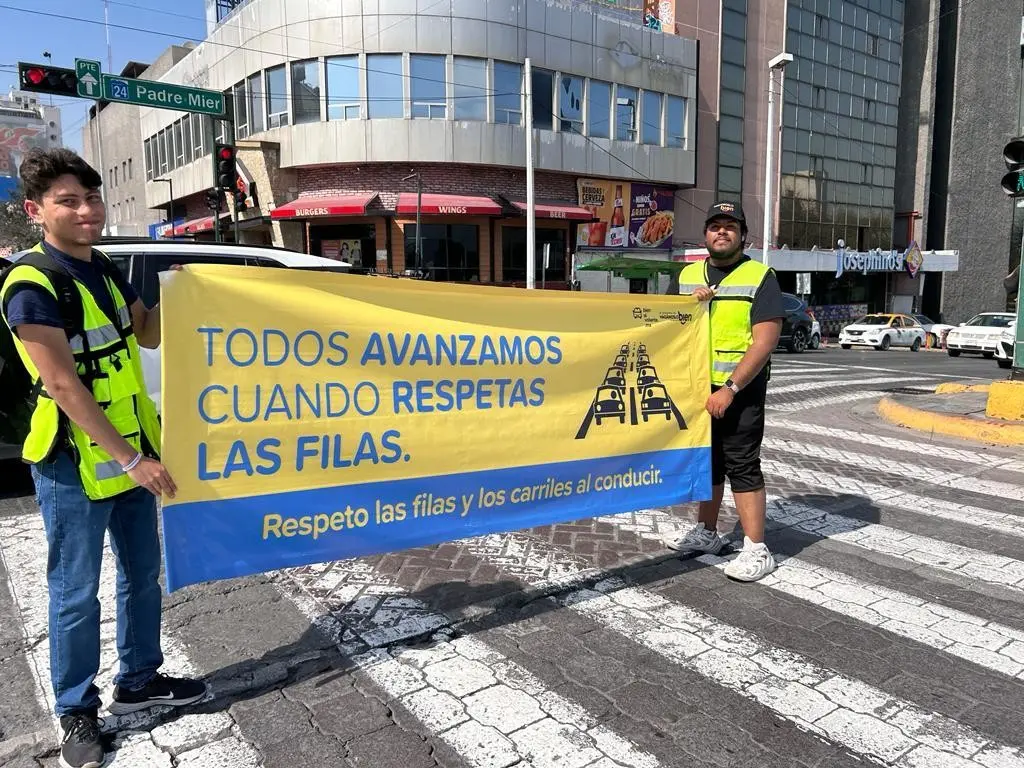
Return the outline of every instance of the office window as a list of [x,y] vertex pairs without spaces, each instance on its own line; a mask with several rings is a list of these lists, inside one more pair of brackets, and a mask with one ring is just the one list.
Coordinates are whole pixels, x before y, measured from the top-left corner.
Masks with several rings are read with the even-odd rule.
[[144,140],[144,153],[145,177],[147,181],[154,179],[154,170],[152,154],[152,146],[153,148],[152,138]]
[[191,116],[192,130],[192,156],[193,160],[200,159],[206,152],[207,146],[206,142],[208,133],[210,129],[210,118],[194,112]]
[[494,83],[495,123],[520,125],[522,121],[522,91],[523,73],[521,65],[507,62],[495,61],[494,66]]
[[174,151],[175,163],[174,167],[177,168],[184,166],[184,149],[182,129],[182,121],[180,120],[173,124],[174,142]]
[[532,68],[532,105],[534,128],[553,130],[553,101],[554,73],[545,69]]
[[250,133],[248,117],[248,106],[246,96],[245,82],[244,80],[234,85],[232,90],[233,100],[233,109],[235,118],[236,130],[236,134],[238,138],[244,138],[248,137]]
[[359,59],[358,54],[326,58],[327,120],[345,120],[360,119],[362,115],[359,84],[360,80]]
[[116,166],[111,170],[112,182],[112,187],[116,188],[118,184],[118,177],[117,168]]
[[444,119],[447,117],[446,74],[446,57],[439,55],[410,54],[410,82],[411,114],[412,118]]
[[615,139],[623,141],[636,141],[637,133],[636,129],[638,89],[631,87],[616,85],[616,120]]
[[165,131],[161,130],[156,137],[156,150],[154,154],[156,165],[156,175],[161,176],[167,172],[167,165]]
[[130,157],[127,162],[128,178],[131,179],[133,178],[132,164],[132,160]]
[[[424,224],[422,228],[422,252],[415,265],[427,273],[429,279],[437,281],[479,281],[479,227],[475,225],[449,224]],[[416,225],[406,225],[404,233],[408,268],[414,268],[411,256],[415,254],[416,240]]]
[[[193,159],[193,153],[192,122],[191,115],[187,115],[181,121],[182,133],[183,160],[184,164],[189,164]],[[131,171],[131,161],[129,159],[128,167],[129,175]]]
[[266,92],[267,100],[268,128],[276,128],[289,124],[288,108],[287,77],[284,64],[266,71]]
[[291,87],[292,111],[294,124],[304,124],[319,121],[321,116],[321,107],[320,63],[318,59],[309,60],[291,63]]
[[583,134],[582,108],[584,85],[584,80],[580,77],[563,74],[560,79],[558,94],[560,130],[579,134]]
[[403,103],[404,99],[402,54],[372,54],[366,57],[367,77],[368,117],[372,119],[381,118],[400,118],[404,116]]
[[454,87],[454,114],[456,120],[487,121],[487,59],[455,56],[453,73]]
[[588,118],[588,135],[597,138],[610,138],[611,117],[611,84],[596,80],[590,80],[589,85]]
[[642,124],[641,139],[642,143],[650,145],[660,145],[662,130],[662,94],[651,91],[644,91],[642,105]]
[[266,107],[263,96],[263,80],[259,73],[248,78],[247,86],[249,124],[249,131],[250,135],[264,131],[266,124]]
[[814,18],[813,31],[814,36],[827,39],[829,36],[829,21],[826,17],[816,14]]
[[668,96],[666,100],[666,146],[680,148],[685,148],[686,122],[685,99],[675,96]]

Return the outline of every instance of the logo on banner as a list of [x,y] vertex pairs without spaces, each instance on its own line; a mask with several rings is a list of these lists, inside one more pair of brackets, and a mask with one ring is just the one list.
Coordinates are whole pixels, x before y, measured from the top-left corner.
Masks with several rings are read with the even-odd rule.
[[916,241],[912,241],[903,256],[905,270],[911,278],[915,278],[923,265],[924,257]]

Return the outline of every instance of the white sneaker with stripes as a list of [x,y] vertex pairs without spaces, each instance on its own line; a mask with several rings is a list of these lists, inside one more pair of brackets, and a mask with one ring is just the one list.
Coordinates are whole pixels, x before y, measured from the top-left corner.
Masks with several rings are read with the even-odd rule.
[[715,530],[708,530],[702,523],[698,523],[680,539],[664,541],[668,548],[685,554],[690,553],[701,553],[717,555],[727,543]]
[[763,542],[754,544],[749,538],[744,537],[744,546],[737,557],[726,565],[724,571],[727,576],[738,581],[751,582],[757,581],[771,573],[777,568],[777,564],[771,552]]

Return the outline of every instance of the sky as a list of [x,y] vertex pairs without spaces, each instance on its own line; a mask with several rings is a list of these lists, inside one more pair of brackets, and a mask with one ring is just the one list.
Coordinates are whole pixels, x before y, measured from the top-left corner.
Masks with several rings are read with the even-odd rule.
[[[43,51],[51,52],[53,65],[73,68],[76,57],[102,61],[102,71],[108,72],[103,0],[0,0],[0,28],[3,34],[3,52],[0,56],[0,91],[5,95],[18,84],[17,62],[46,64]],[[204,0],[108,0],[113,71],[118,74],[129,60],[151,63],[169,45],[189,40],[200,41],[205,37]],[[54,97],[54,104],[61,107],[64,145],[81,151],[82,131],[91,101]],[[43,95],[40,99],[48,104],[50,97]]]

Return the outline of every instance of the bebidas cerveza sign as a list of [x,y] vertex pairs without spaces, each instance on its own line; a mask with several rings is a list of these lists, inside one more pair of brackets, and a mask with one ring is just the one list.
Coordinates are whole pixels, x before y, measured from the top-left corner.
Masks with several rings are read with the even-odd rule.
[[907,269],[907,254],[911,249],[902,253],[894,249],[887,252],[879,250],[865,252],[849,251],[840,248],[836,253],[836,278],[840,277],[845,272],[859,272],[863,274],[870,272],[898,272],[907,271],[913,278],[920,268],[923,259],[917,249],[911,271]]

